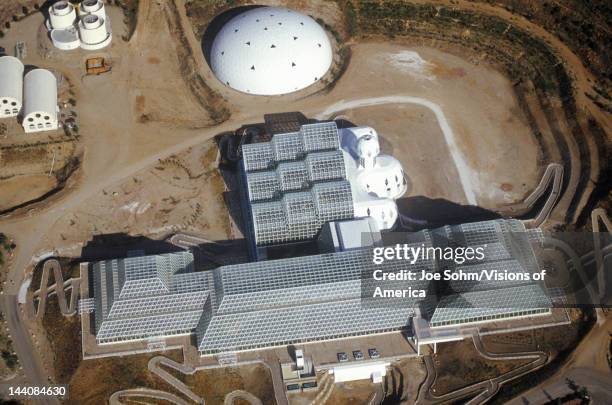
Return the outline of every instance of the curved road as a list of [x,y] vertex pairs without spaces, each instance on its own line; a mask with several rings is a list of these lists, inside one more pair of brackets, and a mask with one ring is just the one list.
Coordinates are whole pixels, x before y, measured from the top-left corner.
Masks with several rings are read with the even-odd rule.
[[[57,295],[59,305],[62,315],[67,316],[75,315],[77,312],[76,306],[77,306],[80,282],[79,278],[70,279],[64,282],[61,266],[57,259],[48,259],[43,266],[40,288],[33,295],[39,299],[39,303],[37,307],[36,314],[38,318],[42,318],[45,312],[48,295],[53,292]],[[48,286],[49,275],[51,269],[53,271],[55,282],[53,286]],[[68,304],[65,291],[68,283],[71,287],[71,292],[69,304]]]
[[192,404],[173,394],[163,391],[144,388],[135,388],[126,390],[118,391],[112,394],[109,400],[109,405],[125,405],[120,399],[123,397],[126,398],[134,397],[159,399],[167,401],[177,405],[192,405]]
[[475,347],[481,356],[490,360],[520,360],[527,359],[532,361],[494,378],[479,382],[446,394],[441,396],[434,396],[431,392],[431,388],[435,382],[436,376],[436,372],[434,362],[432,356],[425,356],[424,358],[427,371],[427,377],[419,389],[416,404],[429,404],[448,403],[458,401],[468,396],[477,395],[468,402],[470,404],[480,404],[485,402],[492,398],[499,390],[500,386],[511,380],[518,378],[535,370],[543,366],[547,362],[548,356],[543,352],[501,353],[491,353],[486,350],[477,332],[472,335]]
[[477,205],[476,199],[472,185],[472,179],[475,175],[469,165],[466,161],[457,144],[455,135],[440,106],[433,102],[423,98],[403,95],[390,95],[390,96],[366,98],[345,101],[345,100],[332,104],[315,117],[319,119],[326,119],[336,113],[344,110],[378,105],[393,104],[415,104],[423,106],[431,110],[434,114],[442,131],[450,153],[459,175],[459,179],[467,202],[471,205]]
[[[149,360],[147,367],[149,371],[155,374],[179,392],[189,398],[194,402],[200,404],[205,404],[205,400],[193,392],[188,386],[168,372],[161,368],[162,365],[173,369],[183,374],[190,375],[194,374],[198,369],[188,365],[179,363],[163,356],[155,356]],[[131,396],[148,397],[165,399],[178,405],[186,404],[187,402],[175,395],[162,391],[143,388],[136,388],[132,389],[117,391],[111,396],[110,401],[111,405],[120,405],[119,397],[124,396]],[[242,390],[235,390],[226,395],[224,402],[227,405],[231,405],[237,400],[243,400],[253,405],[262,405],[261,400],[249,392]]]
[[[30,384],[41,385],[47,383],[47,378],[34,349],[17,301],[18,290],[27,271],[36,260],[35,255],[40,246],[44,244],[46,235],[53,230],[54,224],[65,215],[78,209],[89,199],[135,174],[139,171],[155,164],[158,160],[179,152],[213,138],[216,134],[235,129],[236,123],[259,122],[261,114],[259,110],[254,109],[247,112],[235,112],[231,120],[215,127],[202,130],[182,130],[182,135],[191,134],[190,138],[184,138],[166,149],[155,151],[131,161],[99,153],[100,142],[97,136],[85,136],[84,140],[86,152],[79,186],[59,197],[47,205],[40,205],[26,214],[0,218],[3,232],[14,237],[17,243],[14,260],[7,276],[7,283],[4,288],[4,294],[0,300],[0,310],[5,316],[21,364]],[[564,60],[570,60],[578,88],[577,92],[584,102],[592,106],[592,102],[582,94],[590,88],[589,81],[590,75],[576,56],[554,36],[531,23],[499,8],[491,8],[509,21],[519,19],[520,24],[529,26],[529,31],[546,38],[553,48],[558,49]],[[377,103],[411,102],[424,105],[436,113],[441,125],[447,121],[438,106],[425,100],[399,95],[388,98],[374,98],[337,103],[329,107],[323,114],[327,114],[335,109],[354,108],[350,106],[369,105],[373,101]],[[456,148],[454,135],[446,123],[448,130],[444,132],[452,154],[458,168],[465,164],[463,157]],[[468,202],[476,203],[470,183],[469,173],[459,169],[462,185]],[[141,30],[146,30],[148,25],[141,17],[134,39],[138,39]],[[124,152],[130,145],[121,135],[121,157],[127,156]],[[461,7],[470,8],[478,7],[481,11],[485,6],[474,5],[461,1]],[[140,2],[142,11],[145,7],[153,6],[153,2]],[[193,32],[189,28],[185,32],[189,40],[193,40]],[[593,108],[594,114],[601,118],[597,108]],[[58,403],[50,399],[45,403]],[[606,116],[602,122],[609,122]],[[182,15],[185,7],[180,7]]]
[[226,395],[224,401],[224,405],[233,405],[236,400],[241,400],[247,402],[251,405],[261,405],[263,404],[261,400],[252,394],[246,391],[240,390],[235,390]]

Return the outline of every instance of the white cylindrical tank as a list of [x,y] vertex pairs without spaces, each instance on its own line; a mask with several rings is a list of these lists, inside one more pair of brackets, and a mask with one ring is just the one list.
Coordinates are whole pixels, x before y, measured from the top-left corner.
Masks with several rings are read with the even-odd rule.
[[107,26],[103,18],[93,14],[89,14],[81,17],[79,24],[79,31],[81,42],[81,47],[89,50],[100,49],[106,46],[110,43],[110,34],[107,29]]
[[49,9],[49,21],[52,29],[65,29],[69,27],[73,26],[77,18],[75,9],[73,5],[67,1],[62,0],[53,4]]
[[83,0],[80,4],[79,11],[79,15],[82,16],[89,14],[95,15],[102,19],[106,19],[106,16],[104,2],[101,0]]
[[23,120],[22,124],[26,133],[41,131],[54,130],[58,128],[57,86],[57,80],[54,74],[47,70],[43,69],[35,69],[26,74],[24,80],[24,97]]
[[23,77],[24,65],[19,59],[12,56],[4,56],[0,58],[0,118],[17,116],[21,110],[23,97]]

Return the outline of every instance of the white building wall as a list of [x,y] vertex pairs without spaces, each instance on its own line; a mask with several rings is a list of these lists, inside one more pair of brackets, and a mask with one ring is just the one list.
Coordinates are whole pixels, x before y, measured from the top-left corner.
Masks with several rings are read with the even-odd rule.
[[395,224],[399,215],[395,200],[399,198],[406,193],[408,186],[401,163],[392,156],[380,153],[379,136],[373,128],[367,127],[353,127],[340,130],[341,145],[344,152],[347,171],[347,177],[351,184],[353,193],[355,217],[370,217],[374,219],[379,230],[391,229]]
[[24,64],[18,59],[11,56],[0,57],[0,118],[13,117],[18,115],[22,108],[23,92],[23,78]]
[[333,374],[335,383],[359,380],[371,379],[375,376],[379,378],[386,375],[386,368],[391,364],[388,362],[368,362],[366,363],[359,363],[337,366],[330,370],[330,374]]
[[35,69],[26,74],[24,80],[24,96],[23,119],[22,124],[26,133],[42,131],[55,130],[58,128],[58,114],[59,110],[57,104],[57,80],[53,73],[47,70],[41,69]]

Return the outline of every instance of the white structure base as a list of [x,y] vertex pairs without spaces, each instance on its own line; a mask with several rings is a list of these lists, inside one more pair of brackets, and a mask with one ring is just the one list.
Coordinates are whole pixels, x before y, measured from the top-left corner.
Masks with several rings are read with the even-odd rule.
[[61,50],[73,50],[79,48],[81,44],[77,31],[73,27],[68,29],[55,29],[51,31],[50,35],[53,45],[57,48]]
[[58,129],[59,127],[56,121],[53,123],[48,123],[42,124],[42,123],[27,125],[23,124],[24,132],[27,133],[31,133],[47,131],[53,131]]
[[111,43],[112,39],[112,33],[109,32],[106,39],[103,41],[96,44],[89,44],[82,42],[80,44],[81,49],[88,50],[97,50],[102,49],[106,47]]
[[4,98],[0,97],[0,119],[14,117],[18,116],[19,112],[21,111],[22,105],[20,101],[16,99],[7,97]]
[[369,379],[373,382],[378,383],[382,381],[382,377],[386,376],[386,369],[391,363],[382,361],[380,362],[368,362],[345,365],[340,365],[333,368],[328,372],[334,375],[334,381],[335,383],[359,380],[365,380]]

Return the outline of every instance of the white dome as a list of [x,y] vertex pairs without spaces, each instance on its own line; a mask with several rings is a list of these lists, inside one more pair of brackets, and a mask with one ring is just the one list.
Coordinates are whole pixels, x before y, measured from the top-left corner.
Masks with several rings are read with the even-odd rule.
[[259,7],[247,11],[233,18],[220,30],[213,43],[210,56],[211,68],[219,80],[228,86],[242,92],[260,95],[277,95],[293,92],[307,87],[322,78],[331,66],[332,60],[332,50],[330,42],[323,28],[310,17],[288,9],[272,7]]

